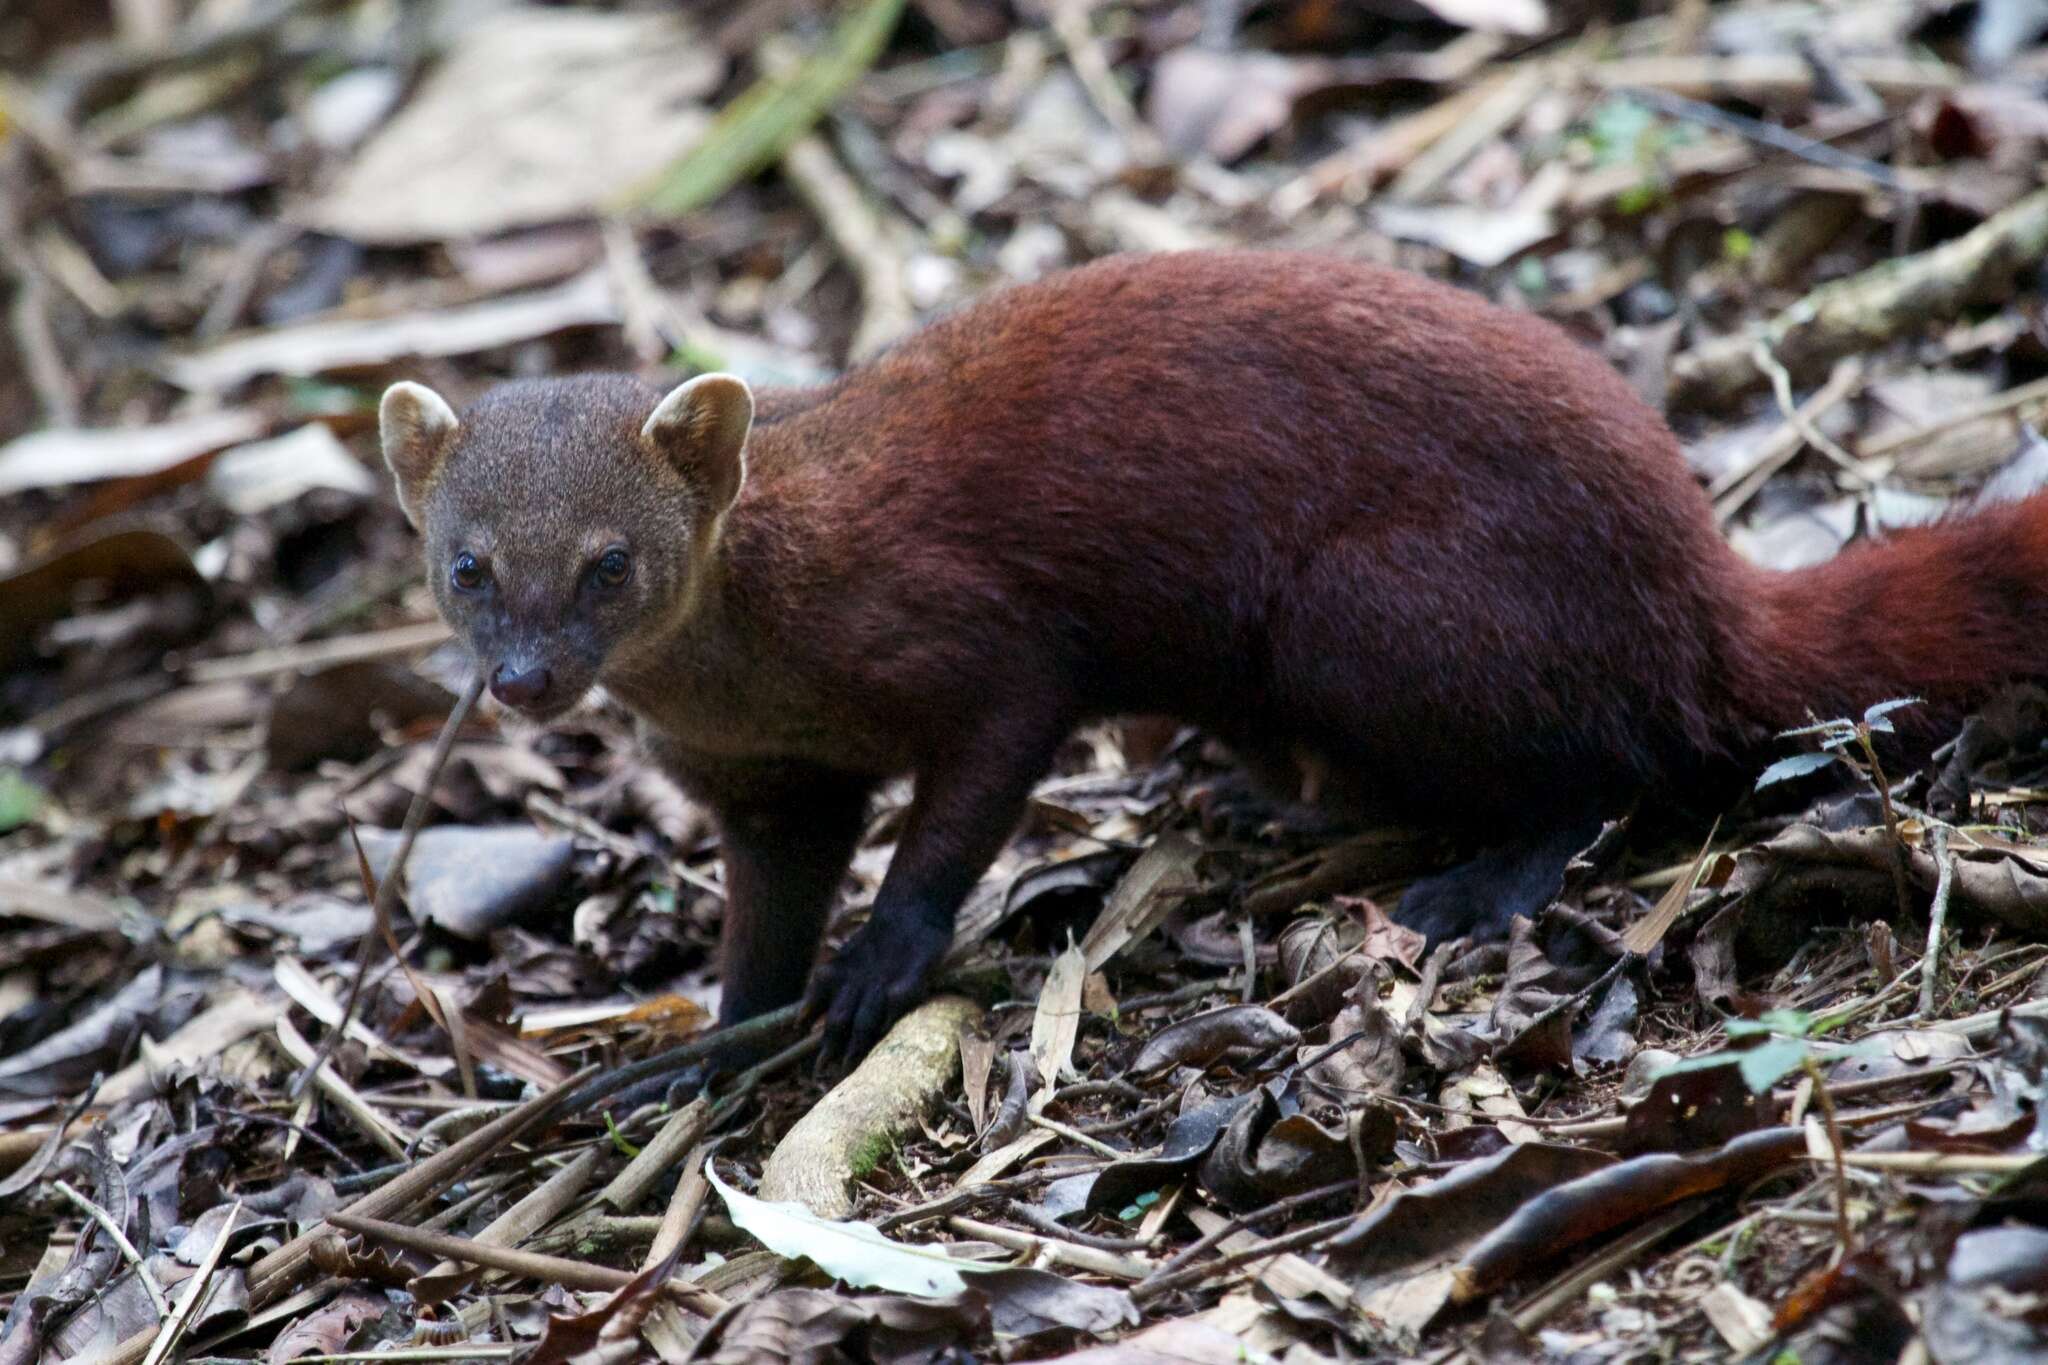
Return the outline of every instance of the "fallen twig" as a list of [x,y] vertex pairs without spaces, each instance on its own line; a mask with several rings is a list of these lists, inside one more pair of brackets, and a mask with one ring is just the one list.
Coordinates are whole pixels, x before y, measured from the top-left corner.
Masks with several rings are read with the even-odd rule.
[[568,1107],[581,1112],[627,1090],[675,1077],[716,1057],[722,1051],[745,1054],[792,1030],[798,1019],[800,1005],[792,1004],[739,1023],[708,1029],[689,1041],[649,1058],[604,1072],[569,1096]]
[[[1278,1200],[1268,1206],[1235,1216],[1171,1256],[1150,1279],[1155,1280],[1182,1270],[1229,1237],[1278,1215],[1291,1212],[1356,1189],[1356,1180],[1347,1179]],[[1149,1281],[1139,1283],[1135,1292],[1146,1293]]]
[[1089,1233],[1065,1226],[1054,1216],[1034,1206],[1015,1199],[1004,1201],[1004,1210],[1011,1217],[1042,1235],[1081,1246],[1109,1252],[1144,1252],[1155,1249],[1151,1238],[1128,1238]]
[[[507,1272],[570,1289],[612,1291],[635,1279],[634,1272],[499,1246],[375,1219],[336,1213],[326,1219],[333,1226],[422,1253]],[[671,1280],[665,1286],[692,1310],[711,1317],[728,1306],[721,1296],[686,1282]]]
[[1919,1011],[1924,1018],[1934,1013],[1941,947],[1955,875],[1955,856],[1949,848],[1949,827],[1936,825],[1932,833],[1932,847],[1939,869],[1937,885],[1932,901],[1925,951],[1922,958]]
[[[1810,375],[1841,357],[1874,348],[1927,321],[1954,316],[1963,306],[1997,296],[2021,269],[2048,253],[2048,188],[2027,195],[1962,236],[1916,255],[1900,258],[1818,288],[1761,326],[1761,340],[1794,378]],[[1723,404],[1767,379],[1755,360],[1755,335],[1747,333],[1715,338],[1677,356],[1672,363],[1669,399],[1674,406]]]
[[1358,1215],[1350,1213],[1273,1237],[1225,1254],[1208,1263],[1190,1266],[1171,1273],[1150,1276],[1132,1290],[1133,1298],[1148,1300],[1195,1284],[1253,1262],[1316,1245],[1331,1238],[1357,1220]]
[[338,665],[420,653],[450,639],[451,631],[443,622],[431,621],[354,635],[324,639],[239,655],[193,661],[183,671],[184,678],[192,684],[248,680]]
[[340,1023],[328,1031],[309,1065],[295,1078],[288,1093],[295,1102],[333,1053],[354,1015],[379,937],[390,939],[390,916],[409,856],[432,803],[432,795],[459,731],[486,684],[484,670],[478,667],[450,712],[433,749],[425,773],[409,807],[394,856],[372,899],[373,924],[362,934],[348,996],[344,999]]
[[687,1241],[708,1196],[709,1184],[703,1173],[705,1164],[716,1149],[716,1142],[703,1142],[684,1156],[681,1167],[683,1172],[664,1211],[660,1226],[642,1262],[642,1269],[661,1263]]
[[618,1213],[628,1213],[638,1207],[655,1185],[674,1168],[678,1160],[701,1141],[711,1124],[714,1108],[708,1099],[700,1096],[673,1113],[660,1130],[598,1195],[598,1200]]
[[1832,169],[1862,177],[1893,191],[1905,189],[1897,172],[1884,163],[1844,151],[1818,139],[1814,139],[1769,122],[1724,110],[1717,106],[1663,89],[1619,87],[1615,93],[1662,113],[1730,133],[1756,143]]
[[170,1317],[171,1308],[148,1263],[110,1214],[98,1204],[63,1180],[52,1181],[53,1187],[102,1228],[134,1269],[160,1320]]
[[1048,1259],[1081,1270],[1133,1283],[1143,1281],[1152,1272],[1152,1263],[1136,1256],[1105,1251],[977,1220],[954,1216],[947,1220],[948,1227],[964,1236],[993,1243],[1028,1255],[1042,1254]]
[[783,155],[780,168],[791,187],[817,216],[833,246],[858,280],[863,308],[849,348],[849,358],[855,361],[865,359],[908,332],[916,321],[903,280],[901,247],[890,241],[892,223],[869,200],[820,135],[810,133],[794,142]]
[[1851,355],[1837,364],[1824,385],[1786,415],[1785,423],[1760,442],[1747,460],[1723,473],[1708,488],[1718,519],[1725,525],[1770,479],[1804,449],[1809,441],[1808,432],[1817,429],[1818,420],[1853,395],[1861,385],[1864,367],[1860,358]]
[[1957,426],[2024,407],[2037,402],[2048,403],[2048,377],[2020,385],[1975,403],[1962,406],[1931,422],[1862,444],[1861,453],[1866,461],[1875,460],[1928,440]]
[[[601,1147],[589,1146],[475,1235],[474,1241],[485,1246],[514,1246],[540,1230],[560,1214],[578,1197],[597,1167]],[[475,1275],[453,1260],[444,1260],[410,1282],[408,1288],[421,1302],[440,1302],[470,1282]]]
[[176,1309],[162,1322],[144,1358],[144,1365],[158,1365],[169,1355],[183,1335],[200,1303],[206,1299],[213,1288],[212,1278],[235,1228],[242,1202],[238,1200],[231,1205],[218,1233],[185,1285]]

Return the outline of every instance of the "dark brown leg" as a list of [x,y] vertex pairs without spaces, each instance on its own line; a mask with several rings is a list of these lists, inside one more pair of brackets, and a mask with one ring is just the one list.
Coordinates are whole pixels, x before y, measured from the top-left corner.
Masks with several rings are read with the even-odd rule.
[[738,1022],[800,999],[813,966],[829,914],[865,822],[873,780],[805,764],[782,762],[717,762],[658,743],[649,746],[687,791],[710,807],[720,828],[726,895],[721,952],[721,1023]]
[[867,924],[816,974],[807,1007],[826,1016],[821,1065],[858,1061],[897,1018],[925,997],[931,977],[950,945],[957,909],[1016,827],[1033,784],[1047,771],[1065,727],[1013,725],[964,744],[920,770],[903,833]]

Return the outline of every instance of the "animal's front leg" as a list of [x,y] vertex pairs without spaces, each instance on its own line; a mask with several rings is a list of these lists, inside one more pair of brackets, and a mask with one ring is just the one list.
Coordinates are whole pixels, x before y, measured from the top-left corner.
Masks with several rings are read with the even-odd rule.
[[720,827],[727,896],[721,947],[721,1023],[739,1022],[801,999],[815,961],[835,894],[846,873],[864,822],[871,787],[866,781],[813,770],[796,780],[730,792],[712,803]]
[[950,946],[957,909],[1018,824],[1030,789],[1048,768],[1065,729],[1013,727],[954,748],[941,759],[923,765],[917,774],[915,793],[897,848],[867,923],[814,976],[806,1011],[825,1014],[821,1067],[854,1062],[864,1055],[895,1020],[925,997],[933,973]]

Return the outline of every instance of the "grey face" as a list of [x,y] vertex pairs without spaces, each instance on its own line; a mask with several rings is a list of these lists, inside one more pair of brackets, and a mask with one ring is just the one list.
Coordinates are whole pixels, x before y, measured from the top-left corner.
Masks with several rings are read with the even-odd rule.
[[[478,659],[498,700],[538,720],[570,710],[596,683],[608,660],[636,634],[669,617],[685,591],[709,503],[702,481],[665,446],[664,431],[649,417],[671,407],[658,392],[625,377],[593,376],[502,385],[490,391],[456,422],[431,394],[387,397],[384,416],[385,451],[398,477],[401,499],[424,534],[427,572],[440,610]],[[423,405],[424,421],[413,421],[408,403]]]

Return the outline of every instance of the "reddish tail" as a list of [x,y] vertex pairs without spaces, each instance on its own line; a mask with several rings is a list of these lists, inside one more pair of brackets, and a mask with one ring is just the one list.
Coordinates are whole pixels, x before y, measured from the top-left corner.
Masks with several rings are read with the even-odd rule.
[[1859,717],[1866,706],[1896,697],[1919,696],[1925,704],[1894,713],[1893,720],[1908,737],[1937,743],[1951,736],[1963,716],[2003,682],[2048,674],[2048,494],[1889,534],[1812,568],[1788,573],[1756,572],[1746,711],[1765,724],[1787,729],[1817,718]]

